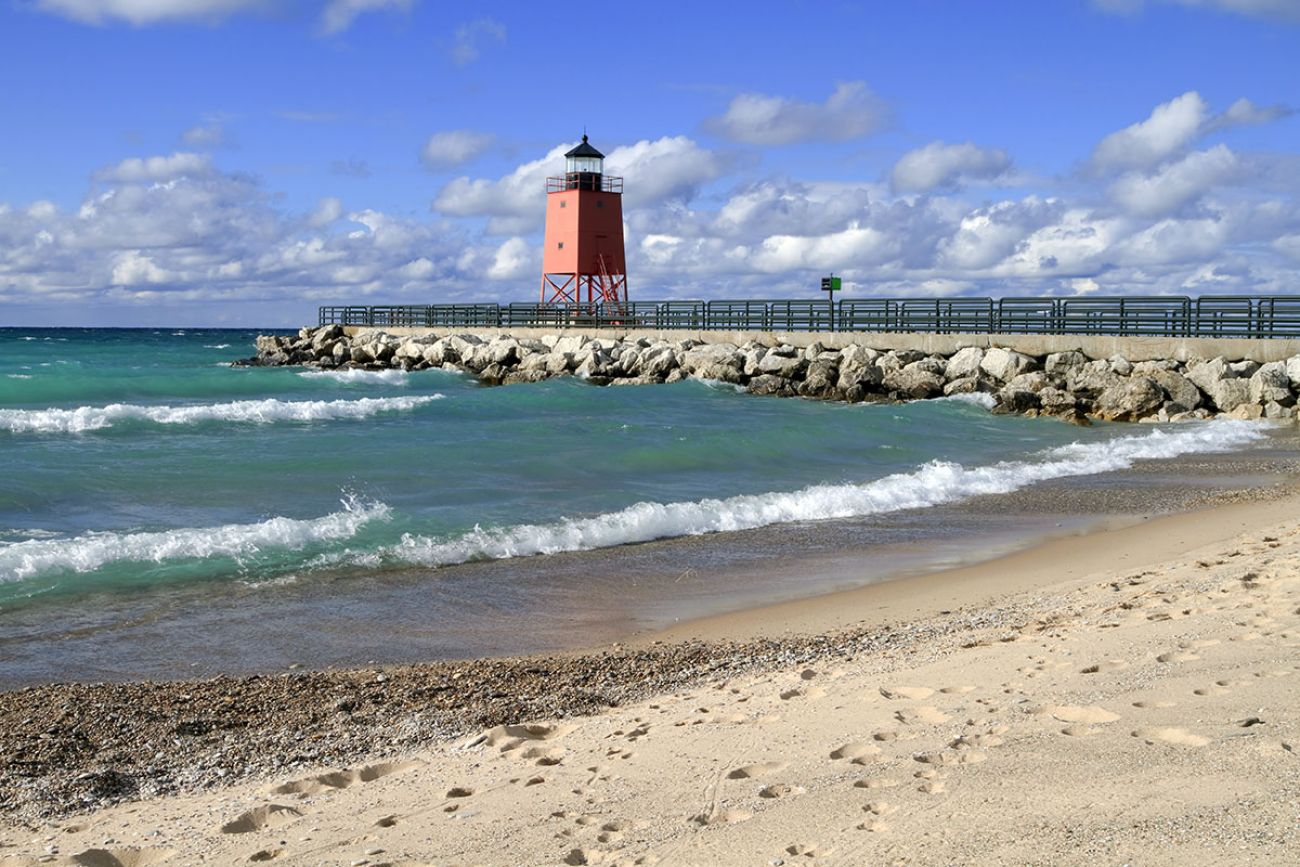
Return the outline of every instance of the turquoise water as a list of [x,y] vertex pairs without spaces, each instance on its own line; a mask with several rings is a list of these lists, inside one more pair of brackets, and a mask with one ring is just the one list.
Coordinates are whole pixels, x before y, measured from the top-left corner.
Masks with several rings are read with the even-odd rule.
[[[574,379],[488,389],[455,372],[321,372],[287,368],[231,368],[226,362],[252,353],[252,332],[68,331],[0,332],[0,604],[38,597],[200,581],[255,581],[411,565],[442,567],[473,560],[551,553],[804,520],[859,516],[1011,489],[1039,478],[1080,474],[1062,446],[1110,443],[1148,449],[1148,456],[1238,448],[1254,438],[1249,426],[1221,424],[1169,433],[1111,425],[1082,429],[1050,421],[991,415],[975,403],[943,400],[888,407],[755,398],[726,386],[690,381],[668,386],[596,388]],[[1078,456],[1107,469],[1115,448],[1098,448]],[[1025,466],[995,469],[1008,460]]]
[[1259,425],[1225,422],[1165,429],[1117,424],[1080,428],[1049,420],[992,415],[979,403],[945,400],[898,405],[849,405],[745,395],[728,386],[692,381],[663,386],[598,388],[572,378],[489,389],[454,371],[326,373],[288,368],[233,368],[227,362],[253,354],[253,332],[243,331],[0,330],[0,640],[12,649],[34,633],[32,607],[57,611],[67,630],[110,627],[115,600],[159,599],[183,590],[189,600],[239,600],[240,611],[293,585],[322,605],[350,605],[375,576],[475,587],[475,604],[510,598],[519,588],[473,578],[473,562],[510,562],[512,586],[570,562],[586,550],[632,563],[639,543],[672,538],[746,538],[746,532],[916,512],[1057,479],[1123,471],[1136,461],[1251,448],[1263,438]]

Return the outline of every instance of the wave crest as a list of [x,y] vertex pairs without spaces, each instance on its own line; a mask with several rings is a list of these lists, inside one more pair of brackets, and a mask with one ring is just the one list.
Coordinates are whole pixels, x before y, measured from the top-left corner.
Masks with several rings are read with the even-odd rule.
[[108,428],[121,421],[142,421],[168,425],[180,425],[216,421],[243,423],[305,422],[309,421],[365,418],[382,412],[407,411],[442,398],[442,394],[422,396],[323,401],[284,401],[276,399],[246,400],[223,403],[169,406],[116,404],[100,407],[85,406],[74,409],[0,410],[0,429],[16,433],[78,433]]
[[[752,529],[780,523],[849,518],[941,505],[981,495],[1008,493],[1042,481],[1128,469],[1136,460],[1170,458],[1190,453],[1229,451],[1263,438],[1261,424],[1221,421],[1174,432],[1154,430],[1147,434],[1094,443],[1069,445],[1042,453],[1045,460],[1005,462],[971,469],[954,462],[933,461],[912,472],[895,474],[863,484],[819,485],[793,491],[666,504],[643,502],[615,512],[549,524],[473,530],[449,541],[406,534],[398,545],[383,550],[378,558],[434,567],[466,562],[595,549],[675,537]],[[375,563],[374,554],[352,560],[359,565]]]
[[54,572],[90,572],[116,562],[160,562],[218,557],[238,558],[251,556],[267,548],[298,550],[313,544],[349,539],[366,523],[390,518],[391,509],[382,502],[362,502],[353,496],[342,501],[343,510],[315,519],[305,520],[276,517],[254,524],[233,524],[209,528],[192,528],[138,533],[94,532],[68,539],[32,540],[0,546],[0,583],[10,583]]

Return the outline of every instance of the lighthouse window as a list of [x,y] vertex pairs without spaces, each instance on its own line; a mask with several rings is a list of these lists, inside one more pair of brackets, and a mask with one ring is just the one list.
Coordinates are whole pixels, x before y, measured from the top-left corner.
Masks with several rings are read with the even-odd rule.
[[567,202],[562,200],[559,204],[560,209],[561,208],[565,208],[567,204]]
[[596,203],[596,207],[599,208],[603,208],[603,200],[597,200]]
[[557,243],[557,249],[563,249],[564,247],[564,241],[563,243],[562,241]]

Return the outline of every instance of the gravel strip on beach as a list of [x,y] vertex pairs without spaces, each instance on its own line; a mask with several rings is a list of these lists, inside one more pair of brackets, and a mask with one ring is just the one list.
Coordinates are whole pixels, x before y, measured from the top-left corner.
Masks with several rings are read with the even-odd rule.
[[972,630],[997,629],[1025,618],[1009,607],[892,626],[880,626],[823,636],[765,639],[739,643],[684,643],[577,655],[478,660],[384,668],[290,673],[197,681],[46,685],[0,694],[0,816],[13,825],[27,825],[120,802],[215,787],[294,770],[412,752],[427,746],[469,736],[496,725],[590,714],[624,703],[742,674],[870,653],[943,652],[971,640]]

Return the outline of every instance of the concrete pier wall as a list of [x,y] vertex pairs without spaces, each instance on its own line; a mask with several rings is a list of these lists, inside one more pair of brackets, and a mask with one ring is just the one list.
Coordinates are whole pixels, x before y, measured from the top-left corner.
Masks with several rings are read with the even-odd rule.
[[1221,356],[1230,361],[1250,360],[1259,363],[1285,360],[1300,354],[1300,339],[1188,338],[1129,336],[958,334],[923,334],[915,333],[710,331],[601,328],[497,328],[466,327],[428,328],[351,326],[344,329],[349,337],[365,330],[403,336],[463,334],[472,333],[487,339],[504,333],[517,338],[539,338],[549,335],[582,335],[590,338],[663,340],[673,342],[688,339],[709,343],[725,342],[740,345],[751,341],[768,346],[782,344],[805,347],[815,342],[836,350],[855,344],[882,351],[906,349],[947,356],[964,347],[1002,347],[1035,356],[1074,350],[1094,359],[1104,359],[1119,355],[1131,361],[1210,359]]

